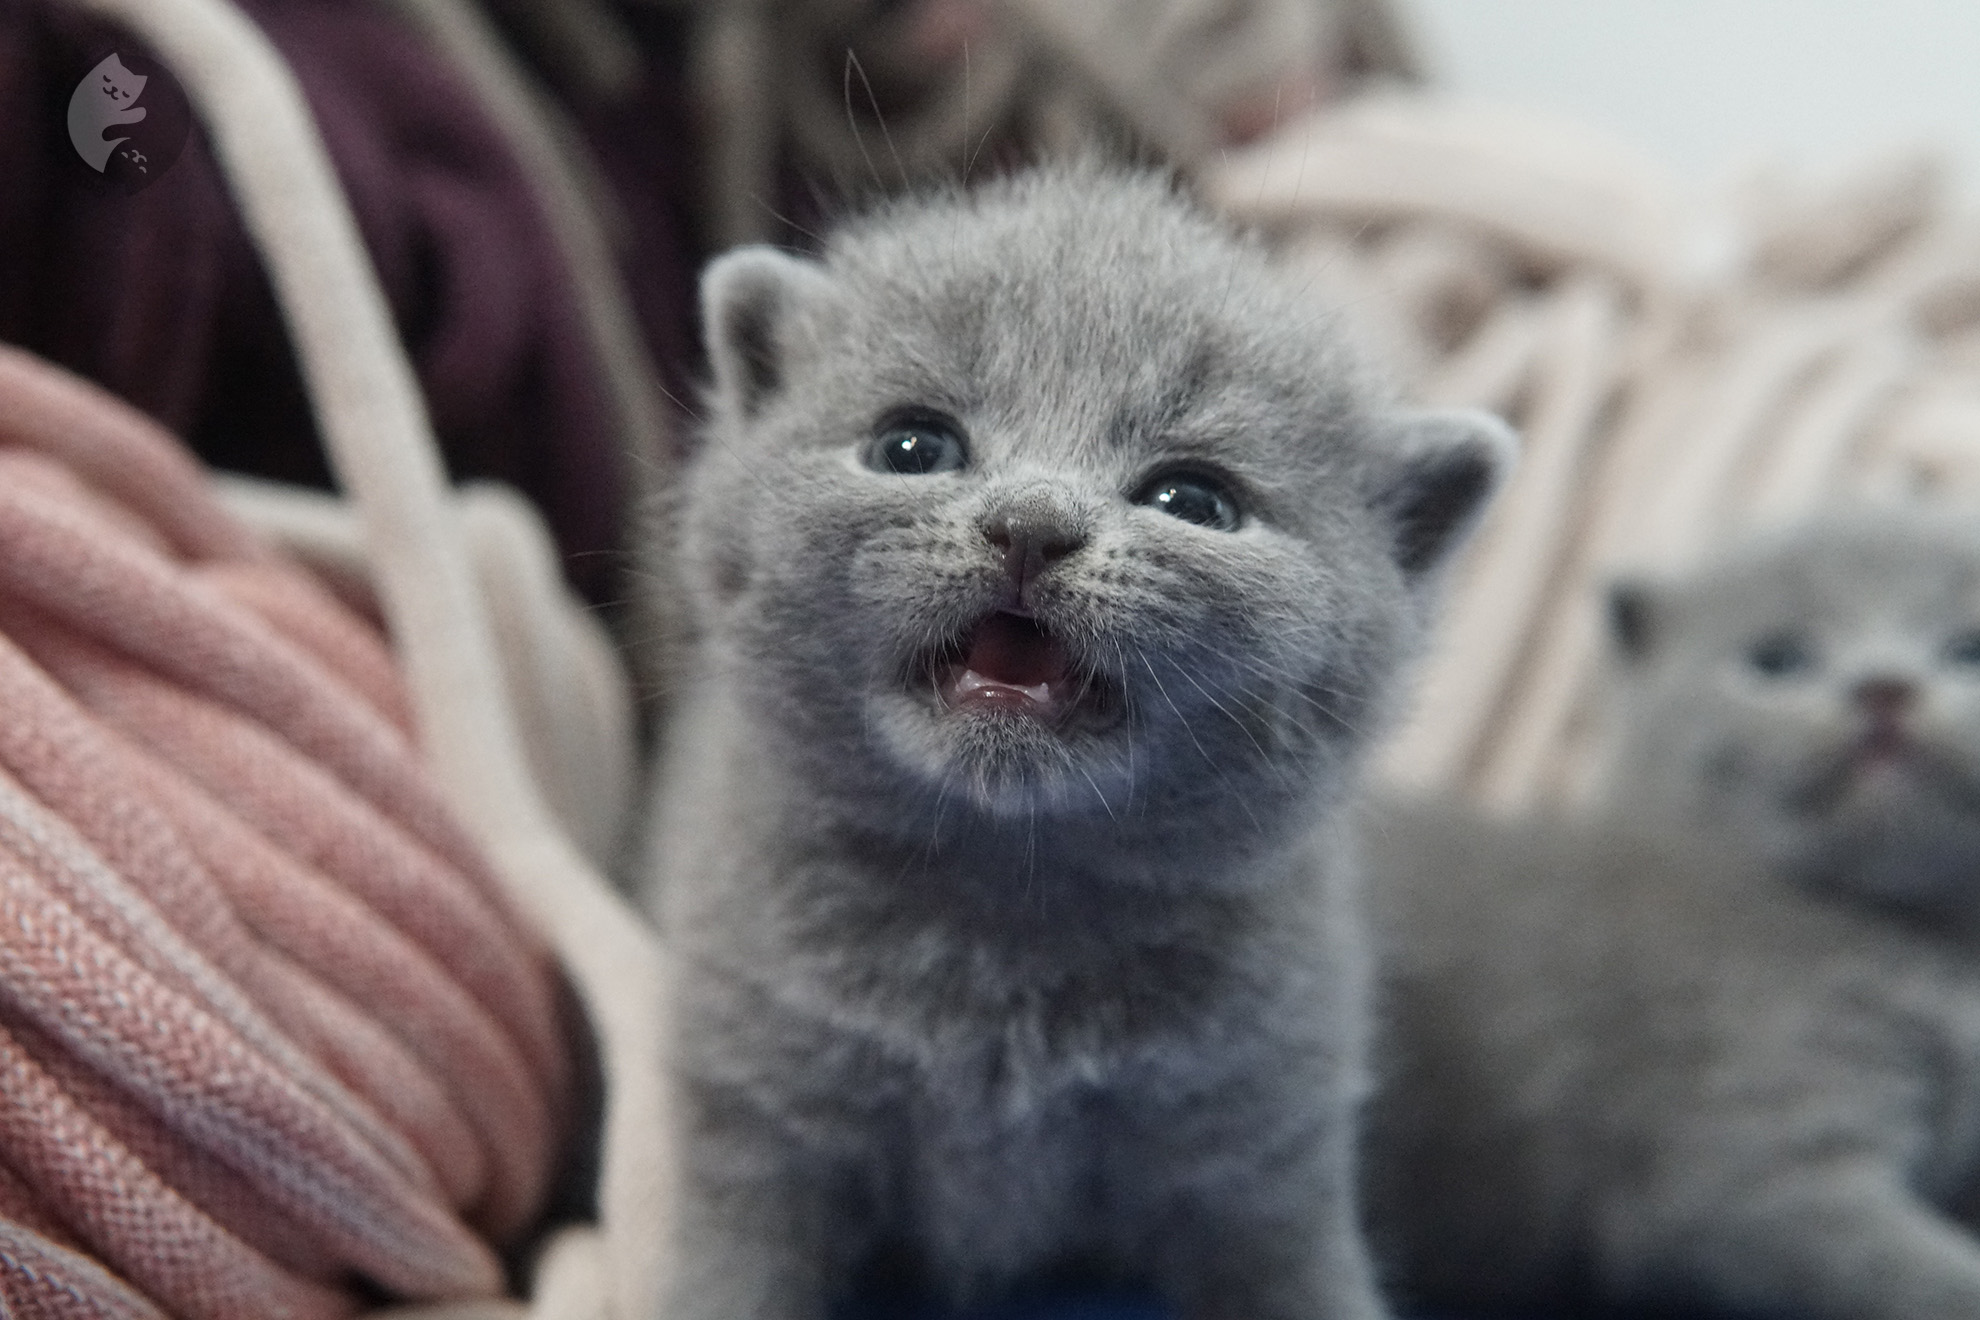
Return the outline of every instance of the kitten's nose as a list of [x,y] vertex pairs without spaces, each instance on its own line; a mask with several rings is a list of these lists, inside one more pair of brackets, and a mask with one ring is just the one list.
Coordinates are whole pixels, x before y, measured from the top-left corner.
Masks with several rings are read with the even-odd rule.
[[983,523],[983,535],[1002,555],[1004,571],[1011,580],[1018,603],[1022,603],[1025,589],[1047,565],[1062,559],[1087,544],[1087,535],[1068,518],[1050,510],[1027,509],[1023,510],[1003,510],[992,514]]
[[1910,704],[1915,695],[1915,689],[1912,683],[1905,679],[1887,676],[1879,676],[1860,680],[1852,690],[1853,700],[1874,719],[1887,721],[1896,717]]

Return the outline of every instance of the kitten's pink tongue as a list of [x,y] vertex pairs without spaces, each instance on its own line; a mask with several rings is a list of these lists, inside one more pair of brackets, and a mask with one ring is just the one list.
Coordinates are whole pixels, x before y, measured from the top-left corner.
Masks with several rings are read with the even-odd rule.
[[1042,715],[1051,713],[1068,686],[1071,664],[1063,645],[1028,619],[1000,612],[985,620],[965,642],[964,657],[944,685],[944,695],[951,707],[968,705]]

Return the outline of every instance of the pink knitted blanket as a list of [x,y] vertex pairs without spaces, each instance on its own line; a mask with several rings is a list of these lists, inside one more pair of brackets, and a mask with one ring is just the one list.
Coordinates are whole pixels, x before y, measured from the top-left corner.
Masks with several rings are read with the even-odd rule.
[[522,926],[422,769],[394,663],[373,629],[229,518],[177,442],[128,406],[26,354],[0,345],[0,1312],[55,1316],[308,1317],[349,1315],[380,1296],[436,1301],[499,1294],[504,1283],[494,1250],[528,1226],[540,1207],[569,1097],[571,1067],[557,1027],[555,968]]

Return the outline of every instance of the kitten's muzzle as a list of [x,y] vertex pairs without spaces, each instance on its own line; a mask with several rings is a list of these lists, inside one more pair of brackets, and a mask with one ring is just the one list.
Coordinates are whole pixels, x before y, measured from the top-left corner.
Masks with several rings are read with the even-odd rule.
[[1787,803],[1798,812],[1821,815],[1842,809],[1873,783],[1898,779],[1910,782],[1914,790],[1953,804],[1963,811],[1980,812],[1980,785],[1968,756],[1917,729],[1909,714],[1917,693],[1907,684],[1902,692],[1854,694],[1861,721],[1852,735],[1820,755],[1810,771],[1788,792]]

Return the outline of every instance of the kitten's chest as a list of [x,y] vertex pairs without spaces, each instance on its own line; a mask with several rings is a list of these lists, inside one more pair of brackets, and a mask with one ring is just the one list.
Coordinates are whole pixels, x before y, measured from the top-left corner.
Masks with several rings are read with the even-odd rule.
[[1278,985],[1252,933],[1210,902],[1164,902],[1148,896],[1068,897],[1024,911],[902,898],[868,892],[860,903],[835,904],[826,922],[792,922],[779,930],[774,943],[808,981],[813,1002],[831,1004],[847,1023],[925,1065],[932,1090],[983,1108],[983,1114],[1028,1112],[1041,1096],[1096,1085],[1151,1055],[1215,1050],[1236,1001],[1274,998]]
[[1007,1280],[1072,1261],[1112,1261],[1126,1249],[1149,1170],[1141,1165],[1148,1111],[1183,1086],[1215,1091],[1243,1068],[1252,1034],[1231,1017],[1234,1002],[1264,1008],[1254,996],[1242,996],[1224,961],[1188,944],[1045,958],[1033,964],[978,947],[974,956],[953,948],[942,973],[895,983],[868,1021],[890,1038],[906,1064],[895,1168],[901,1173],[897,1224],[949,1284]]
[[1963,1204],[1969,1222],[1980,1207],[1980,963],[1970,959],[1926,959],[1886,985],[1890,1007],[1916,1031],[1918,1065],[1923,1071],[1924,1097],[1929,1116],[1932,1148],[1920,1162],[1920,1175],[1938,1186],[1928,1189],[1934,1196]]
[[1000,1049],[981,1047],[931,1059],[919,1072],[905,1127],[903,1227],[950,1285],[1013,1278],[1075,1256],[1103,1254],[1111,1124],[1107,1085],[1082,1083],[1054,1061],[1025,1060]]

